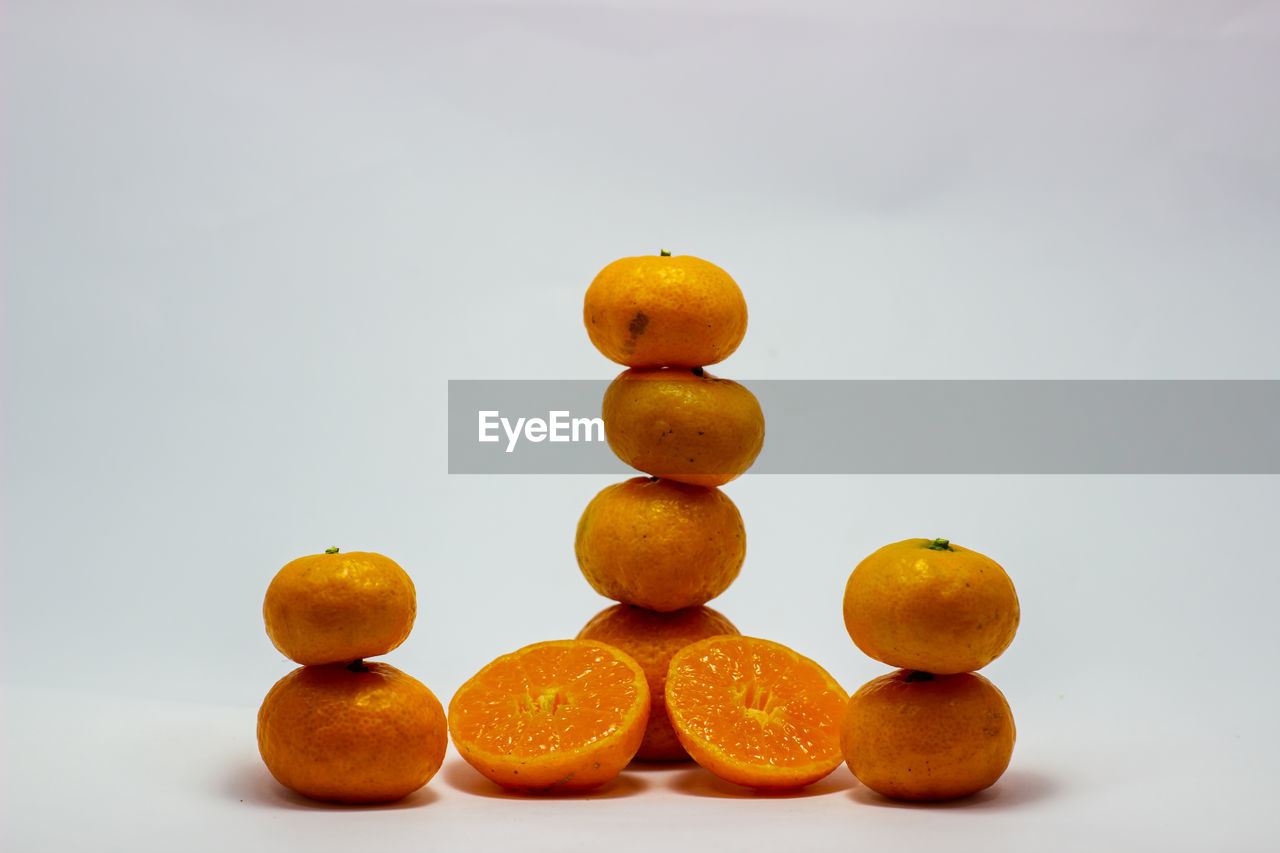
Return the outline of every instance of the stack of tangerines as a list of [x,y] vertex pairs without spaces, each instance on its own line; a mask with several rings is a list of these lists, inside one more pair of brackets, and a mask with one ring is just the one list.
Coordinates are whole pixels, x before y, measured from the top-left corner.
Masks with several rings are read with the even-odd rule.
[[575,639],[536,643],[494,660],[460,688],[449,705],[449,726],[456,748],[473,767],[505,788],[527,792],[571,792],[595,787],[615,777],[632,759],[673,760],[692,758],[724,779],[758,788],[794,788],[820,779],[840,764],[839,721],[849,696],[819,665],[782,645],[741,635],[724,616],[704,605],[735,580],[745,557],[745,532],[739,511],[719,487],[746,471],[762,448],[764,425],[759,403],[742,385],[709,375],[704,368],[731,355],[745,335],[747,316],[742,292],[727,273],[705,260],[666,254],[622,259],[604,267],[587,290],[583,315],[591,340],[604,355],[628,367],[608,388],[603,405],[606,439],[621,459],[648,475],[605,488],[589,503],[578,525],[574,550],[584,576],[598,592],[619,602],[591,619]]
[[734,502],[718,488],[747,470],[763,447],[764,420],[756,398],[744,386],[709,375],[704,368],[731,355],[745,338],[748,310],[739,286],[723,269],[700,258],[663,254],[621,259],[606,266],[591,283],[584,300],[584,321],[591,341],[603,355],[628,368],[607,389],[602,410],[607,441],[621,460],[650,475],[608,486],[592,499],[579,519],[574,550],[583,576],[599,594],[621,603],[593,617],[577,636],[608,642],[635,656],[645,670],[651,692],[651,715],[637,758],[666,761],[688,759],[666,711],[665,686],[671,657],[684,646],[710,636],[740,633],[727,618],[704,604],[724,592],[737,577],[745,559],[746,535],[742,518]]
[[843,615],[851,638],[866,655],[899,669],[871,680],[852,695],[842,725],[842,747],[850,770],[865,786],[892,798],[908,800],[943,800],[969,795],[994,784],[1009,764],[1016,734],[1010,708],[1001,691],[977,672],[1008,648],[1019,624],[1019,604],[1011,578],[996,561],[943,539],[911,539],[882,547],[857,565],[846,584]]
[[[730,356],[742,342],[747,326],[747,307],[739,286],[723,269],[700,258],[662,254],[613,261],[598,274],[586,292],[583,316],[590,339],[602,354],[627,368],[607,388],[602,410],[606,438],[614,452],[626,463],[648,475],[604,488],[587,506],[576,529],[575,550],[581,572],[596,591],[620,603],[594,616],[578,636],[608,642],[638,659],[647,675],[652,699],[648,726],[636,757],[648,760],[695,760],[724,779],[757,788],[791,788],[820,778],[840,762],[839,746],[828,736],[825,749],[813,750],[813,738],[798,737],[826,715],[829,734],[847,695],[817,664],[776,643],[740,635],[735,626],[705,603],[724,592],[738,575],[745,556],[745,528],[735,504],[719,488],[749,469],[763,446],[764,421],[757,399],[740,384],[708,374],[705,368]],[[745,724],[758,735],[746,743],[739,736]]]
[[262,608],[268,636],[279,651],[301,665],[273,686],[258,712],[257,738],[261,755],[272,775],[285,786],[317,800],[357,803],[387,802],[401,799],[426,784],[440,768],[447,748],[446,721],[442,704],[425,685],[388,664],[364,660],[393,651],[408,637],[416,616],[416,593],[411,578],[396,562],[380,554],[365,552],[342,553],[331,547],[325,553],[298,558],[281,568],[269,585]]
[[259,713],[258,740],[267,768],[284,785],[316,799],[362,802],[397,800],[426,783],[441,765],[449,734],[462,757],[487,778],[511,790],[534,793],[585,791],[612,780],[631,760],[694,760],[724,780],[759,789],[786,790],[817,782],[844,761],[868,788],[899,799],[948,799],[992,785],[1008,765],[1014,738],[1013,719],[1002,694],[976,671],[1003,652],[1017,629],[1019,610],[1012,582],[995,561],[944,540],[910,540],[881,548],[857,566],[845,587],[844,616],[850,635],[862,652],[900,669],[867,683],[851,697],[819,664],[776,642],[741,635],[724,616],[704,605],[735,581],[745,558],[745,532],[739,511],[719,488],[747,470],[761,449],[764,426],[759,404],[747,389],[704,371],[736,350],[746,331],[746,304],[736,283],[713,263],[665,254],[616,261],[600,272],[587,291],[583,316],[592,341],[603,354],[628,367],[607,389],[603,410],[607,441],[620,458],[648,475],[607,487],[589,503],[578,524],[575,548],[581,572],[598,592],[619,602],[593,617],[575,639],[537,642],[491,661],[456,691],[446,714],[428,688],[389,665],[364,661],[400,646],[412,627],[416,606],[412,582],[397,564],[377,554],[326,554],[297,559],[280,570],[267,592],[263,615],[273,644],[303,666],[279,681]]

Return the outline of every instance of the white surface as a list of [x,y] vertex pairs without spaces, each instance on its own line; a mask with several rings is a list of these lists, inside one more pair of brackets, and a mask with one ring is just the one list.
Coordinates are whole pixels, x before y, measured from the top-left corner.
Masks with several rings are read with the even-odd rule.
[[297,796],[273,782],[248,744],[254,709],[105,699],[22,689],[10,725],[42,736],[13,745],[9,759],[19,771],[9,786],[8,850],[144,850],[309,849],[475,850],[702,849],[794,850],[917,849],[933,844],[957,851],[1001,849],[1267,849],[1275,839],[1276,820],[1259,795],[1273,785],[1273,767],[1240,730],[1228,725],[1181,732],[1158,726],[1127,730],[1104,718],[1073,727],[1063,709],[1035,708],[1031,732],[1021,731],[1014,764],[997,786],[968,800],[932,806],[893,804],[859,786],[845,768],[795,796],[761,797],[716,779],[692,764],[631,769],[594,796],[547,799],[512,796],[482,779],[453,752],[434,781],[400,804],[372,808],[321,805]]
[[3,14],[4,346],[4,846],[6,850],[308,848],[446,849],[693,846],[814,850],[946,841],[951,849],[1259,849],[1277,837],[1275,554],[1280,477],[744,477],[727,488],[746,518],[750,551],[740,580],[714,604],[747,632],[781,641],[819,660],[851,689],[882,671],[847,641],[838,599],[851,566],[879,545],[911,536],[946,536],[1000,560],[1019,586],[1024,622],[1012,649],[985,671],[1010,699],[1020,734],[1010,773],[986,796],[946,808],[889,807],[840,772],[809,796],[757,802],[688,769],[632,773],[603,799],[532,801],[493,796],[456,760],[404,807],[367,810],[313,807],[276,788],[257,759],[252,719],[263,694],[289,667],[262,633],[260,598],[280,564],[329,545],[386,552],[413,574],[421,600],[417,628],[389,659],[442,696],[495,655],[536,640],[572,635],[602,606],[574,567],[570,538],[579,513],[606,478],[447,477],[443,420],[447,378],[611,377],[580,325],[581,292],[610,259],[664,249],[708,257],[740,280],[752,314],[746,342],[717,372],[732,378],[1267,378],[1279,376],[1280,162],[1277,156],[1280,13],[1275,3],[1098,1],[1052,12],[1019,4],[765,3],[570,4],[15,2]]

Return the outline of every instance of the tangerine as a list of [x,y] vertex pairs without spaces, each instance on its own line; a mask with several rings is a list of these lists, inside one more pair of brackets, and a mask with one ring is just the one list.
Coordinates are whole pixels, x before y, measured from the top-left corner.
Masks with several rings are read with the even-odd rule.
[[614,261],[600,271],[585,292],[583,317],[590,338],[599,351],[613,361],[632,367],[680,366],[695,367],[716,363],[729,356],[741,343],[747,327],[747,306],[737,283],[720,267],[694,256],[672,256],[666,254],[624,258]]
[[965,796],[987,788],[1000,778],[1010,762],[1016,735],[1012,713],[1004,696],[990,681],[976,673],[934,675],[917,671],[899,670],[871,680],[852,695],[841,727],[841,746],[850,770],[867,787],[890,798],[922,801],[951,799]]
[[819,664],[780,644],[747,636],[715,636],[687,645],[672,657],[666,685],[667,710],[681,744],[700,765],[727,781],[752,788],[782,790],[802,787],[824,778],[841,763],[840,724],[849,695]]
[[448,719],[450,734],[459,753],[475,769],[502,787],[526,793],[567,793],[585,791],[612,780],[633,758],[645,733],[651,699],[645,673],[634,659],[615,647],[592,640],[560,640],[532,644],[493,660],[459,688],[449,704]]
[[654,761],[688,760],[689,755],[679,742],[666,711],[665,688],[670,661],[674,654],[686,645],[709,636],[739,633],[732,623],[716,610],[701,606],[663,613],[623,604],[617,604],[597,613],[578,634],[578,638],[598,640],[615,646],[633,657],[644,670],[650,690],[651,704],[648,725],[635,758]]
[[978,670],[996,658],[1009,646],[1017,630],[1021,612],[1013,583],[1002,567],[990,558],[941,539],[910,539],[882,547],[857,565],[846,584],[843,607],[845,623],[852,640],[865,654],[891,666],[940,674],[952,674]]
[[416,592],[411,578],[396,562],[380,554],[367,552],[339,553],[335,547],[322,554],[300,557],[283,566],[271,581],[264,600],[263,611],[267,634],[277,649],[298,664],[315,665],[344,662],[380,655],[397,648],[409,636],[416,614]]
[[701,486],[721,486],[739,476],[752,465],[762,448],[766,428],[759,402],[747,388],[733,381],[716,377],[698,368],[632,369],[622,372],[607,388],[601,409],[606,439],[613,451],[624,463],[653,476]]
[[272,775],[285,786],[312,799],[350,803],[391,802],[402,798],[425,785],[440,768],[447,748],[447,722],[442,704],[425,685],[388,664],[359,662],[299,667],[278,681],[265,697],[258,715],[257,736],[261,756]]
[[667,612],[700,605],[723,593],[738,575],[745,558],[746,535],[741,515],[729,497],[718,489],[646,477],[638,477],[606,487],[586,506],[577,527],[574,550],[582,573],[594,589],[607,598],[656,611]]

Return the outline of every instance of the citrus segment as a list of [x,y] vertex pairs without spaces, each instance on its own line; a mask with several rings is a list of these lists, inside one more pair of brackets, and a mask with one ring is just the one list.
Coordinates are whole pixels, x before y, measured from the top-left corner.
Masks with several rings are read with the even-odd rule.
[[285,786],[313,799],[352,803],[388,802],[401,799],[426,784],[440,768],[447,748],[446,717],[441,703],[425,685],[386,663],[355,663],[298,668],[281,679],[266,696],[258,714],[257,737],[261,756],[273,776]]
[[747,307],[741,291],[732,278],[716,265],[692,256],[670,256],[665,254],[618,259],[601,270],[589,286],[584,299],[583,319],[592,343],[610,360],[629,366],[674,366],[695,367],[716,363],[729,356],[743,340],[747,325]]
[[537,793],[568,793],[590,789],[613,779],[634,756],[642,740],[649,715],[650,695],[644,672],[635,660],[611,645],[589,640],[562,640],[536,643],[495,659],[459,688],[449,706],[449,733],[463,758],[487,778],[508,789]]
[[408,637],[416,615],[416,592],[410,576],[394,561],[380,554],[364,552],[339,553],[335,548],[324,553],[297,558],[280,569],[269,585],[262,607],[267,634],[278,650],[297,663],[314,666],[382,655],[398,647]]
[[619,604],[605,609],[592,618],[578,634],[578,638],[596,640],[614,645],[633,657],[643,668],[650,688],[651,702],[649,721],[636,757],[643,760],[660,761],[688,760],[688,754],[680,744],[668,717],[665,698],[665,686],[671,658],[680,649],[697,640],[720,634],[739,634],[729,620],[713,609],[699,606],[665,613]]
[[664,612],[701,605],[722,593],[735,580],[744,561],[746,540],[742,518],[733,502],[721,490],[641,477],[607,487],[594,497],[582,514],[575,537],[575,553],[582,573],[597,592],[622,603]]
[[1014,585],[1002,567],[990,558],[942,539],[910,539],[882,547],[858,564],[847,581],[843,606],[845,623],[852,640],[865,654],[891,666],[940,674],[953,674],[977,670],[994,660],[1009,646],[1018,628],[1020,609]]
[[765,430],[764,416],[754,395],[742,385],[695,369],[660,368],[624,370],[607,388],[601,408],[607,444],[624,463],[652,476],[703,486],[720,486],[736,478],[751,466],[762,449]]
[[973,672],[940,676],[901,669],[871,680],[852,695],[841,728],[841,745],[850,770],[866,786],[888,797],[907,800],[941,800],[965,796],[987,788],[999,779],[1009,764],[1016,735],[1012,714],[1004,695],[986,678]]
[[841,764],[840,724],[849,696],[821,666],[781,644],[751,637],[719,636],[695,642],[673,655],[666,686],[667,711],[682,745],[699,764],[724,779],[744,786],[767,789],[797,788],[820,780]]

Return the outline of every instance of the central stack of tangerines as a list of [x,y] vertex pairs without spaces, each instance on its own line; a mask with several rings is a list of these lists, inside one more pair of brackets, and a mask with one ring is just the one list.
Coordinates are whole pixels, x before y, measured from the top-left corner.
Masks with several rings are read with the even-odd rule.
[[650,760],[692,759],[722,778],[748,787],[782,789],[807,785],[830,773],[840,763],[839,720],[849,696],[818,664],[777,643],[741,636],[725,617],[704,605],[735,581],[745,558],[745,530],[736,506],[719,488],[748,469],[763,446],[764,423],[758,402],[742,385],[707,374],[703,368],[733,353],[746,329],[746,306],[737,284],[713,263],[665,254],[615,261],[598,274],[586,293],[583,316],[592,341],[605,355],[629,367],[607,389],[602,412],[607,440],[621,459],[649,475],[606,487],[588,504],[577,527],[575,551],[582,574],[600,594],[620,602],[593,617],[574,639],[535,643],[494,660],[459,688],[448,707],[449,730],[462,757],[484,776],[509,789],[531,793],[583,791],[612,780],[633,757]]
[[602,411],[607,442],[623,461],[648,475],[605,488],[587,506],[576,529],[575,552],[583,575],[598,592],[621,603],[596,615],[578,635],[612,644],[639,660],[648,678],[652,700],[648,726],[636,757],[649,760],[693,760],[723,779],[753,788],[784,789],[805,786],[829,774],[841,761],[837,727],[848,696],[819,664],[777,643],[743,635],[722,615],[704,605],[736,580],[745,556],[745,530],[736,506],[719,488],[748,470],[762,448],[765,423],[757,400],[743,385],[708,374],[704,368],[729,356],[740,344],[747,326],[746,304],[736,283],[720,268],[696,257],[661,255],[619,259],[603,269],[591,284],[584,299],[584,322],[593,343],[606,356],[628,367],[606,390]]
[[637,756],[649,760],[679,760],[689,758],[668,718],[664,689],[672,655],[690,643],[707,637],[739,632],[723,615],[703,605],[728,589],[744,563],[746,538],[742,517],[732,500],[718,488],[747,470],[762,448],[765,422],[752,392],[737,383],[711,376],[703,368],[726,358],[740,345],[747,327],[747,305],[735,281],[719,267],[697,257],[663,254],[621,259],[606,266],[591,283],[584,300],[584,322],[591,340],[604,356],[628,367],[607,389],[602,410],[608,444],[623,461],[649,475],[606,487],[587,505],[576,529],[575,552],[582,574],[598,593],[621,603],[596,615],[578,636],[608,642],[633,655],[644,668],[650,684],[652,705],[648,726]]

